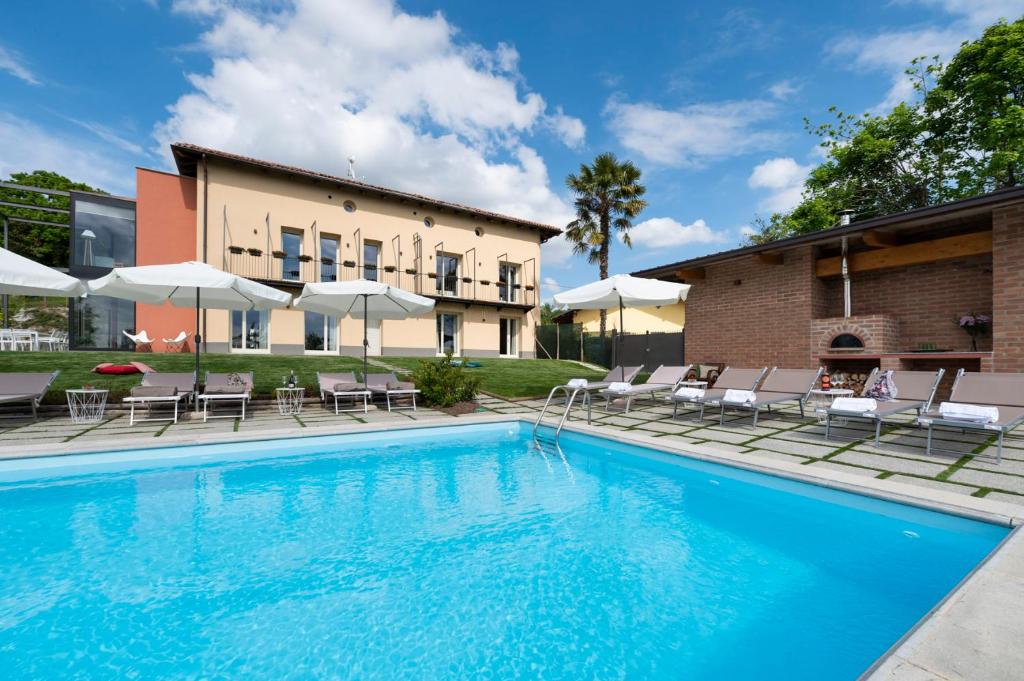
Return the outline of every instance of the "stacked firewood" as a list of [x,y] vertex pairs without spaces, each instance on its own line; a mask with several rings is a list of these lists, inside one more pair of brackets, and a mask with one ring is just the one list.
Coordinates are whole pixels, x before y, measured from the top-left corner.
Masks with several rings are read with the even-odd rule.
[[869,374],[865,372],[847,371],[826,372],[829,378],[830,388],[836,389],[840,388],[853,390],[855,394],[859,395],[863,390]]

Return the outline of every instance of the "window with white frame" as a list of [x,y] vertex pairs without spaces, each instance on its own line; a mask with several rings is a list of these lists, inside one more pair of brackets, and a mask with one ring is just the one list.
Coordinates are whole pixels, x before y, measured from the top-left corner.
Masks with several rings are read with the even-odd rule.
[[270,310],[247,310],[243,311],[235,310],[231,312],[232,327],[231,346],[232,351],[264,351],[269,350],[269,322]]
[[338,352],[337,337],[338,322],[337,317],[308,311],[304,312],[305,342],[304,349],[308,352]]
[[363,241],[363,278],[370,281],[379,281],[378,273],[380,268],[381,243],[373,241]]
[[436,266],[436,290],[439,295],[458,296],[459,270],[459,257],[457,256],[438,252]]
[[460,351],[459,338],[459,319],[458,315],[449,313],[439,313],[436,317],[437,345],[437,355],[444,355],[449,353],[453,355],[459,355]]
[[505,357],[517,357],[519,352],[519,320],[514,318],[507,318],[503,317],[499,319],[499,330],[500,334],[499,343],[499,355]]
[[282,274],[281,279],[287,281],[301,281],[300,257],[302,254],[302,234],[290,231],[282,231],[281,239],[282,245],[281,249],[285,257],[281,258],[282,268]]
[[338,281],[339,238],[335,236],[327,235],[320,235],[320,281],[325,282]]
[[519,266],[511,263],[501,262],[499,265],[499,274],[497,283],[500,302],[516,302],[517,298],[517,291],[519,283]]

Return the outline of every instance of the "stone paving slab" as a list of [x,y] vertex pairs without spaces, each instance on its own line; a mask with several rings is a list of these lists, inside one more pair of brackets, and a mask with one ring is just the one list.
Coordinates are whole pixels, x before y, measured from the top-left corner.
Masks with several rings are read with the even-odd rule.
[[774,460],[800,464],[811,459],[796,455],[780,452],[764,449],[755,449],[746,453],[756,458],[766,458]]
[[950,475],[950,480],[1024,494],[1024,477],[963,468]]
[[930,463],[917,460],[903,459],[901,458],[850,450],[839,454],[831,459],[835,461],[867,466],[868,467],[897,472],[919,474],[927,476],[935,476],[949,468],[949,464]]
[[656,421],[639,424],[638,429],[663,433],[682,433],[689,432],[697,430],[693,427],[675,423]]
[[865,477],[876,477],[884,471],[837,463],[832,460],[814,461],[808,465],[809,468],[833,470],[848,474],[857,475]]
[[948,491],[955,493],[969,495],[973,494],[978,491],[979,487],[951,483],[932,479],[924,479],[915,477],[900,475],[893,475],[888,479],[898,482]]
[[1016,504],[1024,504],[1024,496],[1005,493],[997,491],[993,491],[988,493],[985,497],[987,499]]
[[758,440],[751,445],[763,449],[768,449],[785,453],[799,455],[814,458],[819,458],[830,454],[842,445],[827,445],[793,441],[776,437],[770,437]]

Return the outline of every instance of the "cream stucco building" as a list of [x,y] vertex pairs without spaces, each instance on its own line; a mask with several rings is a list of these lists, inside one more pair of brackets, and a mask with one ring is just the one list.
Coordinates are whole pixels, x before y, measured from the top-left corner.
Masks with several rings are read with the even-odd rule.
[[[626,333],[663,332],[681,332],[685,326],[685,304],[680,302],[675,304],[658,307],[642,308],[628,308],[623,310],[623,325]],[[585,332],[597,334],[600,330],[600,310],[579,310],[571,313],[572,323],[580,324]],[[609,309],[607,313],[606,323],[608,331],[619,330],[620,318],[618,309]],[[563,316],[559,320],[569,321]]]
[[[147,261],[163,260],[169,252],[183,251],[169,261],[178,261],[194,246],[195,257],[217,267],[298,294],[305,282],[366,278],[382,281],[436,299],[436,311],[427,317],[371,323],[370,354],[434,356],[449,350],[457,355],[495,357],[533,357],[535,327],[539,322],[540,245],[560,232],[551,226],[351,180],[187,144],[174,144],[172,149],[180,177],[139,170],[139,242],[163,243]],[[362,350],[362,321],[333,318],[292,309],[263,312],[205,311],[204,335],[209,352],[299,354],[359,354]],[[158,338],[165,318],[161,307],[139,312],[139,326]],[[140,206],[168,202],[168,187],[188,205],[145,213]],[[186,231],[168,221],[188,222],[190,213],[193,227]],[[173,336],[181,320],[165,330]]]

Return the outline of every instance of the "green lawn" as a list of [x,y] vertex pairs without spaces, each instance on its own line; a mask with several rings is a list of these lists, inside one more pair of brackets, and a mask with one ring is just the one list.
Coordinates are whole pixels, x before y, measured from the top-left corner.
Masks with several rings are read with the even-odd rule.
[[[546,396],[553,386],[563,384],[572,378],[585,378],[593,381],[604,377],[606,371],[596,372],[589,370],[574,362],[557,360],[533,359],[465,358],[466,360],[481,363],[481,367],[464,369],[468,372],[478,373],[481,377],[480,390],[503,397],[514,398]],[[392,364],[411,370],[423,359],[407,357],[390,357],[382,359]]]
[[[113,352],[95,352],[0,352],[0,372],[41,372],[59,369],[61,373],[45,399],[46,403],[62,403],[66,399],[62,390],[87,384],[110,389],[112,399],[118,399],[140,382],[140,375],[108,376],[92,373],[90,369],[102,362],[121,364],[140,360],[158,371],[175,372],[192,371],[195,357],[189,354]],[[294,356],[272,355],[204,354],[200,371],[225,372],[255,371],[255,393],[259,396],[270,396],[290,370],[294,370],[301,383],[312,391],[316,390],[316,371],[362,371],[362,358],[342,356]],[[604,374],[590,371],[572,362],[552,360],[476,359],[483,367],[467,370],[481,374],[481,389],[489,393],[509,398],[539,396],[546,396],[551,387],[575,377],[596,379]],[[422,359],[385,357],[380,360],[412,371]]]

